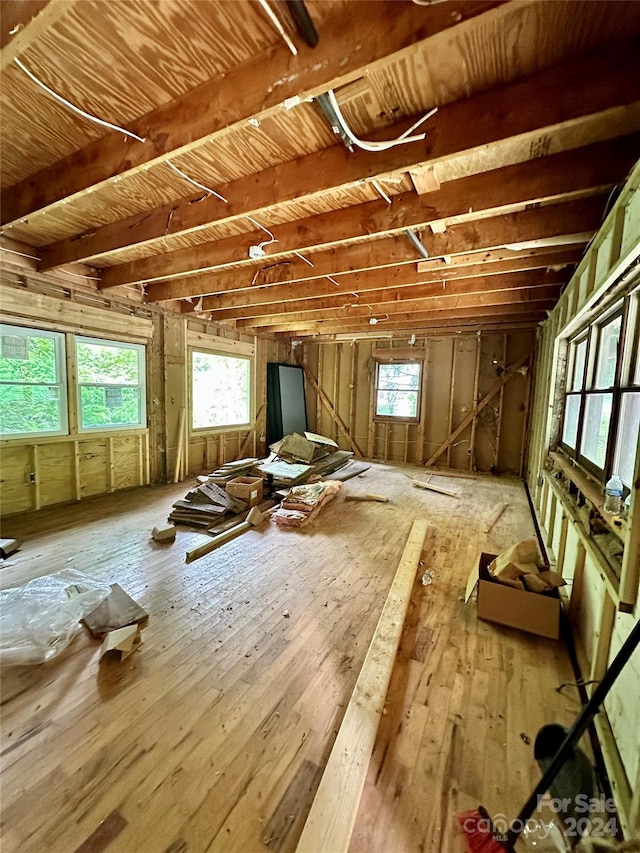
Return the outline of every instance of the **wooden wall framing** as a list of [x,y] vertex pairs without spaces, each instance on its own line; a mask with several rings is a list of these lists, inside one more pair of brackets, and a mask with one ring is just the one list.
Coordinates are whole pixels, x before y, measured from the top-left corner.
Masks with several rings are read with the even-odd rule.
[[[263,453],[264,445],[267,361],[286,361],[289,354],[287,346],[249,336],[174,312],[114,298],[89,289],[84,281],[79,291],[53,276],[14,272],[7,263],[0,281],[4,322],[103,338],[146,344],[147,428],[135,430],[112,430],[80,435],[74,427],[75,393],[68,393],[71,416],[71,434],[64,436],[1,440],[2,469],[0,492],[4,516],[173,478],[176,463],[178,427],[181,409],[188,409],[188,344],[210,349],[252,354],[254,365],[254,396],[251,428],[191,432],[185,428],[182,451],[184,476],[210,470],[242,453]],[[68,381],[73,382],[73,364],[68,364]]]
[[[598,487],[587,488],[587,509],[580,511],[549,467],[548,449],[553,448],[561,423],[566,340],[631,289],[634,280],[626,274],[640,256],[640,162],[636,167],[555,308],[539,333],[535,389],[531,419],[531,442],[527,478],[548,550],[568,583],[568,614],[573,626],[580,666],[585,679],[599,679],[640,616],[640,439],[637,446],[629,521],[621,536],[624,552],[619,573],[614,572],[591,535],[587,518],[589,505],[597,507],[601,499]],[[640,651],[636,651],[605,702],[605,712],[596,717],[596,727],[618,807],[621,825],[627,837],[640,830]]]
[[[304,362],[320,389],[319,395],[311,382],[307,383],[307,412],[310,428],[334,438],[343,449],[359,448],[368,457],[390,462],[423,464],[469,416],[476,405],[491,391],[507,368],[532,353],[535,346],[534,329],[500,333],[482,333],[462,335],[419,335],[411,347],[407,341],[365,339],[348,342],[304,343]],[[469,471],[490,471],[522,474],[526,451],[526,422],[529,406],[530,366],[523,363],[501,390],[461,431],[434,463],[438,467]],[[375,363],[389,359],[419,361],[423,364],[420,417],[417,422],[392,422],[374,419]],[[331,410],[348,429],[353,445],[337,425]]]

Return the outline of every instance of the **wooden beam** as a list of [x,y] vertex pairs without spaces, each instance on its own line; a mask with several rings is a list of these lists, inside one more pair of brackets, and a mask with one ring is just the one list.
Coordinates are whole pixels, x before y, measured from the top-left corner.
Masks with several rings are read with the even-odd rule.
[[[411,192],[395,196],[390,206],[379,200],[278,225],[278,242],[270,246],[269,263],[284,258],[294,250],[302,253],[348,239],[370,239],[407,228],[421,228],[436,220],[447,219],[449,225],[479,217],[479,212],[493,210],[495,214],[513,212],[512,206],[532,204],[553,198],[561,200],[569,194],[586,193],[622,180],[635,161],[640,142],[640,133],[587,146],[580,149],[539,158],[533,168],[529,161],[451,181],[429,196],[428,203]],[[110,267],[103,272],[101,288],[181,276],[190,271],[206,272],[231,263],[248,262],[249,235],[244,234]],[[291,178],[283,174],[278,177],[287,186],[295,185],[295,163],[291,163]],[[262,181],[259,174],[251,183]]]
[[431,466],[439,457],[455,440],[477,416],[491,400],[515,374],[531,357],[531,353],[528,353],[504,371],[501,377],[465,417],[458,426],[428,460],[424,465],[427,467]]
[[[371,305],[379,305],[390,303],[397,305],[406,300],[421,299],[432,296],[463,295],[502,290],[510,290],[542,284],[564,283],[571,278],[574,262],[568,262],[566,266],[552,264],[551,255],[539,256],[545,262],[531,261],[521,270],[499,274],[499,269],[495,269],[495,275],[477,275],[471,278],[454,278],[446,279],[435,276],[415,275],[415,283],[409,281],[400,286],[367,291],[363,301]],[[299,312],[341,308],[349,301],[342,292],[336,295],[317,299],[283,299],[275,303],[253,304],[240,308],[224,308],[218,311],[209,309],[211,320],[245,320],[252,317],[283,315],[291,311]],[[493,273],[493,266],[500,268],[501,264],[477,266],[478,271]],[[580,259],[580,252],[565,253],[567,258]],[[193,309],[192,303],[182,302],[186,314]],[[384,274],[372,272],[371,276],[379,276],[384,285]],[[350,304],[357,304],[358,297],[350,299]],[[411,278],[411,269],[407,266],[407,278]],[[523,266],[523,261],[513,264]]]
[[[280,314],[261,315],[256,317],[240,320],[236,324],[236,328],[265,328],[285,322],[289,323],[351,318],[367,318],[380,314],[387,314],[392,317],[399,313],[414,312],[424,312],[454,309],[460,310],[470,307],[483,307],[490,308],[500,305],[528,304],[537,301],[553,301],[559,297],[562,283],[560,279],[555,283],[550,283],[502,289],[498,287],[489,291],[474,292],[471,288],[463,296],[456,293],[427,296],[423,298],[408,298],[393,301],[367,302],[361,300],[333,308],[299,312],[295,310],[295,302],[289,309]],[[558,274],[552,274],[548,279],[559,278]]]
[[[495,0],[470,0],[457,4],[456,17],[441,6],[428,7],[362,0],[357,17],[350,8],[340,7],[322,20],[322,40],[314,50],[302,44],[297,56],[292,56],[279,40],[268,50],[231,69],[223,76],[205,82],[173,102],[159,107],[129,124],[128,129],[146,140],[142,143],[114,131],[18,185],[2,201],[5,222],[11,222],[62,201],[81,198],[120,179],[137,174],[150,167],[195,150],[232,128],[244,125],[249,118],[256,117],[263,121],[285,108],[284,102],[294,98],[294,104],[363,76],[364,67],[371,71],[389,61],[392,56],[398,60],[411,53],[411,46],[495,6]],[[269,81],[266,86],[256,85],[258,80]]]
[[[424,240],[427,248],[434,257],[503,247],[534,239],[549,239],[560,245],[570,245],[590,239],[599,226],[605,201],[604,195],[562,203],[452,226],[446,233],[432,235]],[[281,282],[290,285],[297,281],[325,280],[313,284],[324,288],[320,295],[336,292],[336,285],[326,281],[328,274],[339,280],[342,275],[352,277],[358,271],[392,267],[402,264],[416,264],[418,254],[406,235],[402,234],[316,252],[310,258],[314,267],[295,257],[287,267],[287,278]],[[252,289],[257,292],[263,286],[258,276],[254,281],[256,266],[244,269],[205,274],[151,284],[147,288],[147,301],[158,301]],[[358,290],[357,281],[344,284],[345,290]],[[270,282],[266,287],[273,287],[277,284]]]
[[298,339],[307,336],[336,335],[343,334],[348,337],[354,333],[376,329],[378,338],[385,337],[397,331],[415,332],[421,334],[432,329],[450,329],[456,332],[464,330],[475,332],[479,329],[485,330],[488,325],[499,326],[502,332],[507,325],[510,329],[513,323],[526,323],[528,328],[547,319],[547,314],[552,308],[554,303],[536,303],[529,306],[500,306],[494,309],[480,308],[467,309],[461,312],[452,312],[444,316],[442,311],[411,313],[394,317],[378,324],[372,324],[357,318],[338,321],[309,322],[305,325],[286,323],[268,328],[264,333],[275,334],[284,334]]
[[381,615],[322,777],[295,853],[346,853],[348,848],[389,684],[424,543],[430,528],[426,521],[414,521]]
[[[454,264],[429,273],[418,273],[413,265],[405,265],[397,270],[403,275],[400,280],[388,270],[367,273],[367,287],[379,284],[379,289],[368,289],[362,293],[368,302],[391,302],[449,293],[463,294],[525,286],[552,281],[546,276],[561,274],[564,279],[569,280],[575,264],[582,258],[584,245],[550,253],[525,256],[511,260],[492,261],[492,254],[501,254],[499,249],[473,256],[477,259],[487,257],[486,262],[466,266]],[[334,295],[303,298],[296,298],[296,290],[288,298],[281,292],[281,298],[271,300],[270,295],[276,288],[266,288],[251,296],[251,302],[242,306],[217,309],[207,308],[212,320],[237,320],[282,312],[284,303],[294,311],[318,310],[339,307],[353,297],[341,291]],[[192,313],[193,303],[183,302],[181,306],[184,313]],[[300,288],[306,292],[310,286],[302,282]],[[211,304],[207,297],[203,302],[203,307]]]
[[334,344],[341,341],[374,341],[391,337],[397,340],[407,339],[412,332],[418,334],[423,338],[438,337],[447,332],[469,335],[475,335],[478,331],[487,332],[502,332],[506,330],[514,332],[534,330],[537,323],[544,319],[543,315],[537,314],[523,319],[515,320],[508,318],[497,319],[488,317],[481,321],[447,321],[443,324],[430,324],[426,326],[415,325],[412,329],[406,324],[395,325],[389,330],[371,331],[372,327],[350,330],[319,333],[304,331],[300,333],[282,332],[273,335],[274,340],[288,341],[292,338],[300,339],[306,343],[329,343]]
[[0,59],[0,70],[4,70],[14,59],[22,54],[41,37],[65,14],[69,13],[77,0],[22,0],[22,2],[2,2],[2,15],[0,19],[0,40],[1,44]]
[[[640,104],[637,100],[640,86],[635,58],[626,61],[621,53],[613,57],[562,66],[442,107],[434,119],[436,131],[428,137],[428,146],[418,143],[372,154],[360,151],[351,155],[340,144],[260,173],[260,177],[215,187],[229,200],[226,205],[211,197],[200,201],[200,196],[191,196],[133,216],[91,232],[59,242],[41,253],[43,268],[98,256],[201,229],[204,224],[217,224],[247,216],[264,214],[286,203],[308,201],[316,195],[356,188],[364,181],[398,176],[414,165],[446,165],[458,174],[469,174],[486,170],[487,159],[477,154],[491,144],[491,163],[504,165],[533,159],[541,146],[553,153],[640,130]],[[9,203],[22,192],[19,186],[5,193]],[[46,187],[46,171],[32,180]],[[20,218],[8,212],[4,211],[8,222]],[[200,110],[207,116],[209,108]]]
[[343,433],[358,459],[363,459],[364,455],[350,433],[348,428],[336,411],[333,405],[308,369],[302,365],[305,377],[312,387],[327,409],[337,428]]

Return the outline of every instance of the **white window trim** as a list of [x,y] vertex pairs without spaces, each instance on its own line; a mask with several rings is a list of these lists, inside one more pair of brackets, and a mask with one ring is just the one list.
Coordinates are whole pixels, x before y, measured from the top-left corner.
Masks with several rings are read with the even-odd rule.
[[[235,350],[229,350],[225,348],[209,347],[199,342],[196,346],[188,346],[188,363],[187,386],[188,410],[188,425],[190,434],[199,436],[209,434],[215,434],[227,432],[248,430],[253,427],[255,420],[255,363],[253,346],[247,346],[244,352]],[[199,353],[228,358],[235,358],[249,362],[250,370],[249,395],[249,420],[243,423],[200,427],[193,427],[193,353]]]
[[[147,429],[146,390],[146,349],[145,345],[111,339],[94,338],[80,335],[74,335],[73,348],[73,356],[75,371],[75,389],[77,404],[77,434],[90,434],[142,430]],[[134,350],[138,357],[138,366],[140,381],[136,383],[114,383],[114,387],[125,387],[140,388],[140,417],[138,423],[118,424],[101,424],[93,426],[82,426],[82,408],[81,391],[83,387],[110,387],[108,383],[87,383],[79,381],[77,366],[77,351],[78,343],[84,343],[117,348]]]
[[55,345],[56,372],[58,379],[58,383],[1,383],[6,384],[26,385],[30,384],[41,385],[57,385],[59,391],[60,429],[48,431],[32,431],[21,433],[2,433],[2,441],[19,441],[24,442],[25,439],[32,439],[65,436],[69,434],[69,427],[65,339],[65,333],[51,331],[32,327],[19,326],[2,322],[0,326],[0,336],[5,334],[17,337],[40,337],[52,339]]

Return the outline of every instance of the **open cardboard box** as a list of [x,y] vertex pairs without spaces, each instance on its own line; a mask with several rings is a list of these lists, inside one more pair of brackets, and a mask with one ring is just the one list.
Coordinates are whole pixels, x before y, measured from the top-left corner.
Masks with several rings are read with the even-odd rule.
[[474,588],[478,586],[477,612],[480,619],[512,627],[541,636],[555,639],[559,638],[561,604],[558,590],[543,594],[515,589],[500,583],[492,578],[487,568],[496,556],[482,552],[479,558],[478,565],[472,570],[467,583],[465,602],[469,600]]
[[239,476],[229,481],[226,485],[226,490],[229,495],[244,501],[251,507],[258,505],[262,502],[263,492],[263,480],[261,477],[249,476]]

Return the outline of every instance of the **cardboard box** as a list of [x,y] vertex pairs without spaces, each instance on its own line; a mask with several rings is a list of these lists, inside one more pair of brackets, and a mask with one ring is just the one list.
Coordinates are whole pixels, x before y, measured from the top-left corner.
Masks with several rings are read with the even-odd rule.
[[477,612],[480,619],[512,627],[541,636],[558,640],[560,628],[560,614],[561,604],[558,592],[555,588],[552,593],[542,594],[510,588],[492,579],[488,567],[497,555],[487,554],[483,552],[480,556],[478,566],[474,568],[468,580],[466,600],[468,600],[474,588],[478,586]]
[[226,485],[226,490],[228,494],[244,501],[251,507],[258,505],[262,502],[263,490],[263,479],[260,477],[240,476],[229,481]]

